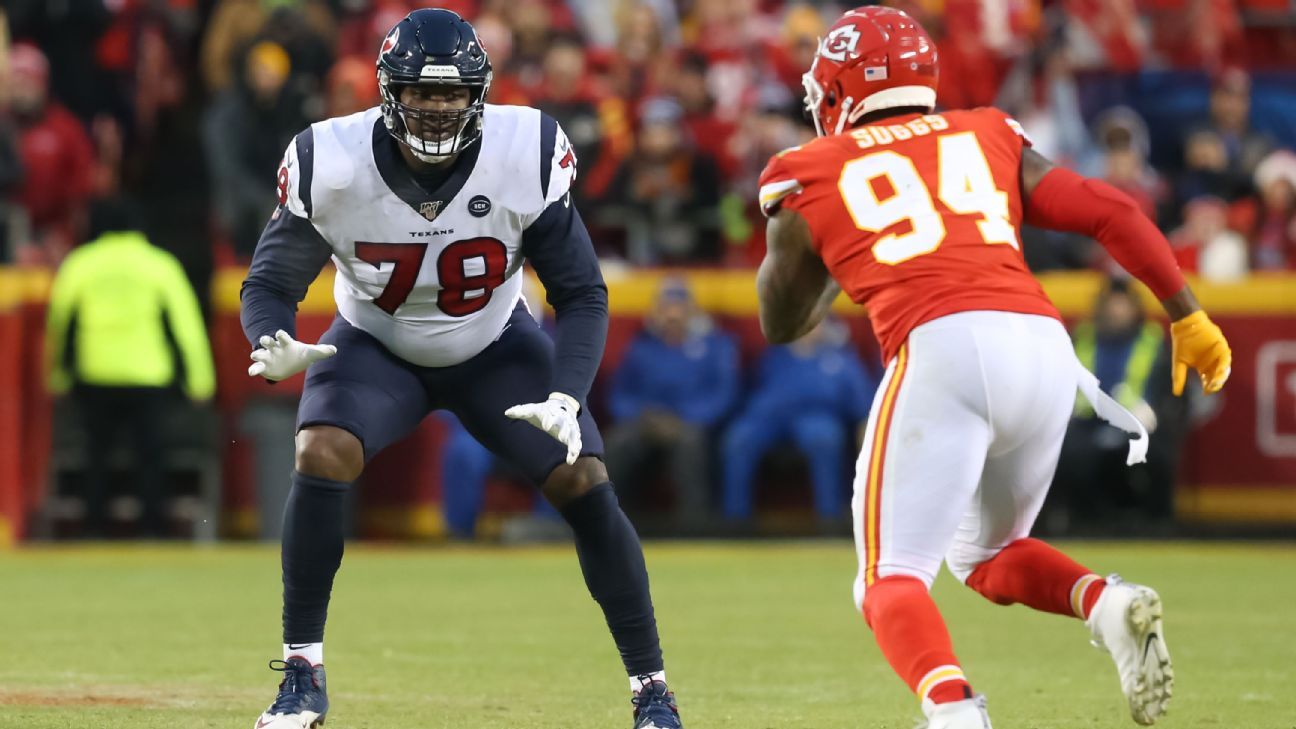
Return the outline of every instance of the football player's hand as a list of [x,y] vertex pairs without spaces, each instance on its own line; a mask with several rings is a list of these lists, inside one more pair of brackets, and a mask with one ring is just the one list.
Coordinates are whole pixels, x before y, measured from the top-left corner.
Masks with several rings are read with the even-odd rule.
[[1173,373],[1172,371],[1173,393],[1177,396],[1182,395],[1189,366],[1197,371],[1201,379],[1203,390],[1208,394],[1215,393],[1223,387],[1231,372],[1231,350],[1221,330],[1209,318],[1204,311],[1200,310],[1171,323]]
[[581,433],[577,417],[579,410],[579,405],[575,399],[563,393],[554,392],[550,394],[547,402],[515,405],[504,412],[507,417],[524,421],[547,433],[567,448],[566,463],[570,465],[574,463],[580,454],[582,447]]
[[296,341],[283,330],[278,330],[274,337],[262,336],[259,341],[262,348],[254,351],[250,354],[253,364],[247,369],[250,376],[262,376],[271,381],[279,381],[292,376],[306,369],[312,363],[333,356],[337,351],[336,346],[324,344],[308,344]]

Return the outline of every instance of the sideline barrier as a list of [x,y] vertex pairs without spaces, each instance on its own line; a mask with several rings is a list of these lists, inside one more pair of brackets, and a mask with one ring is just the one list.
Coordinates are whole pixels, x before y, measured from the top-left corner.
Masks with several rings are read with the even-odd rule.
[[[1178,514],[1187,519],[1296,523],[1296,274],[1257,275],[1237,284],[1192,283],[1200,299],[1229,337],[1235,356],[1232,378],[1222,397],[1210,399],[1206,414],[1185,442],[1177,495]],[[49,399],[44,393],[41,351],[45,299],[50,279],[48,272],[0,269],[0,544],[24,537],[24,524],[43,492],[49,440]],[[303,376],[272,385],[246,375],[248,347],[238,320],[238,291],[245,272],[240,268],[217,271],[212,286],[214,320],[210,324],[218,383],[217,403],[226,424],[224,443],[226,525],[231,536],[255,535],[255,487],[250,474],[250,445],[236,437],[237,415],[249,398],[297,398]],[[615,366],[649,308],[662,277],[680,274],[692,284],[699,304],[739,338],[745,360],[755,357],[763,346],[757,323],[754,271],[709,269],[674,271],[631,269],[605,263],[612,318],[603,373]],[[368,531],[432,537],[442,530],[438,508],[440,485],[435,474],[441,429],[434,423],[417,431],[408,446],[376,459],[373,467],[393,474],[419,470],[417,483],[365,498],[392,518]],[[1089,271],[1041,275],[1045,289],[1067,320],[1086,316],[1103,278]],[[328,268],[311,287],[299,310],[299,333],[304,340],[315,340],[333,319],[332,270]],[[863,356],[877,364],[876,345],[863,312],[843,297],[834,307],[850,327]],[[1150,312],[1161,312],[1151,293],[1138,286]]]
[[43,498],[50,442],[50,402],[44,383],[43,342],[45,307],[52,275],[46,270],[23,270],[0,267],[0,548],[25,538],[28,518]]

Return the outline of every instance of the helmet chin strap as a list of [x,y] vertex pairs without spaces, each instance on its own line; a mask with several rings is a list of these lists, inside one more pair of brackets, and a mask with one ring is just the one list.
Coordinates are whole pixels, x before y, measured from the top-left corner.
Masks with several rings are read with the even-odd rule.
[[[867,104],[861,104],[850,110],[849,115],[846,116],[846,123],[852,126],[867,113],[868,109]],[[845,116],[845,108],[843,112]]]
[[853,97],[848,96],[843,99],[834,134],[840,134],[848,123],[852,123],[862,115],[860,111],[865,107],[861,106],[857,109],[852,109],[854,101]]

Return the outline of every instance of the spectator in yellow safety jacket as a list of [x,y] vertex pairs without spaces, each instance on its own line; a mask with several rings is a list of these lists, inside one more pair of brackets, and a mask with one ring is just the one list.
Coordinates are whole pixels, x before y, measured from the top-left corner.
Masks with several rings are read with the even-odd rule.
[[1090,405],[1078,398],[1075,413],[1067,433],[1045,522],[1059,532],[1076,525],[1082,528],[1121,529],[1124,516],[1134,520],[1129,526],[1168,521],[1173,513],[1174,466],[1180,442],[1183,407],[1170,395],[1171,375],[1168,341],[1161,325],[1147,320],[1139,296],[1122,280],[1112,280],[1099,292],[1091,319],[1073,325],[1072,336],[1078,359],[1099,378],[1101,388],[1133,413],[1153,435],[1146,464],[1127,469],[1124,460],[1129,437],[1096,418]]
[[55,277],[49,303],[46,336],[49,390],[56,395],[69,394],[83,419],[87,443],[85,535],[103,536],[108,461],[116,436],[125,435],[131,452],[132,476],[143,504],[142,527],[150,536],[166,535],[160,451],[162,421],[177,384],[192,401],[208,401],[216,388],[212,355],[198,300],[178,260],[169,253],[153,246],[133,223],[130,207],[122,200],[96,202],[91,212],[92,239],[75,249],[62,263]]

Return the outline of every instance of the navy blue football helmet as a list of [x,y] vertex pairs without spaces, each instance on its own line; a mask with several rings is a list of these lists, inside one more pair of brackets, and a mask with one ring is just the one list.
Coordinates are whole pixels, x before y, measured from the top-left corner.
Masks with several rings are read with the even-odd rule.
[[[473,26],[453,11],[436,8],[413,11],[397,24],[384,39],[378,56],[377,71],[384,123],[394,138],[411,149],[417,157],[429,162],[438,162],[462,151],[480,138],[483,111],[492,76],[492,66]],[[411,85],[468,88],[470,101],[465,109],[443,110],[421,109],[401,102],[401,88]]]

